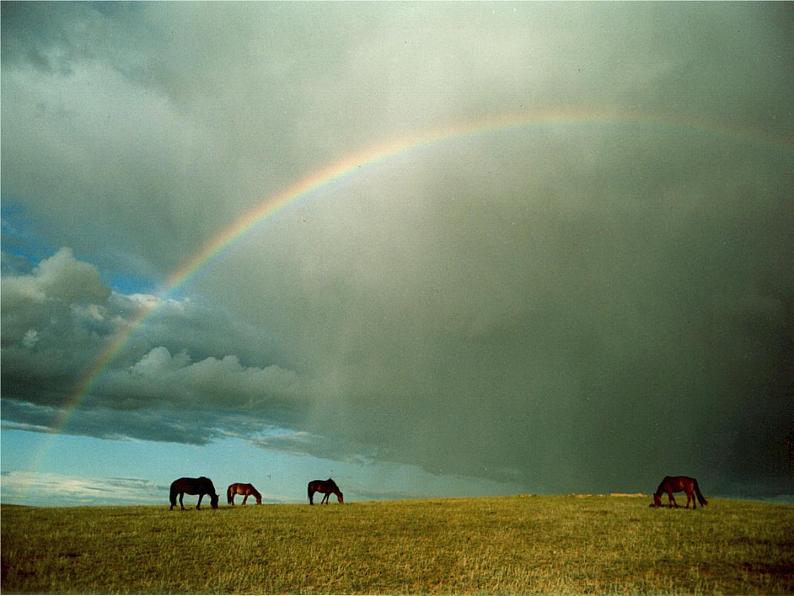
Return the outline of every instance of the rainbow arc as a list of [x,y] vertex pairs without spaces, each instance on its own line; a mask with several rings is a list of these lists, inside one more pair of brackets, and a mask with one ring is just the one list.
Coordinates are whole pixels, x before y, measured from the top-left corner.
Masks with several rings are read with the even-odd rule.
[[[344,177],[354,175],[362,169],[415,149],[471,135],[537,125],[633,124],[663,126],[738,139],[791,149],[794,145],[794,139],[779,137],[759,130],[692,118],[673,117],[661,114],[562,109],[548,109],[494,115],[473,121],[457,123],[421,131],[373,145],[359,151],[348,154],[311,172],[280,191],[266,197],[232,223],[219,231],[169,275],[158,297],[165,299],[209,263],[221,255],[258,225],[294,202],[318,196],[323,188]],[[157,300],[153,305],[142,305],[134,317],[111,338],[103,350],[86,370],[71,392],[53,430],[57,432],[65,426],[72,412],[76,409],[105,369],[124,348],[133,332],[157,309]]]

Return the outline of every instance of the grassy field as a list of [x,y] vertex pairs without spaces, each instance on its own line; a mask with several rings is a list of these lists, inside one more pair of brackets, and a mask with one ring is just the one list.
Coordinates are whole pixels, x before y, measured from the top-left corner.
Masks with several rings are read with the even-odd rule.
[[167,506],[56,508],[2,507],[2,592],[11,593],[404,593],[431,592],[661,592],[794,593],[794,506],[714,499],[704,510],[648,509],[649,498],[589,496],[518,496],[514,497],[357,503],[325,506],[269,505],[197,510],[169,511]]

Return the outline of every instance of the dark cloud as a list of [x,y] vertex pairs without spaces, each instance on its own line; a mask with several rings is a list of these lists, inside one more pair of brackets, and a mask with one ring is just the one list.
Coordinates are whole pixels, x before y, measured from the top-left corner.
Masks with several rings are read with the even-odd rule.
[[[429,469],[486,474],[536,488],[576,490],[584,486],[603,491],[618,485],[640,490],[664,469],[687,469],[725,487],[740,467],[744,485],[779,491],[786,483],[785,435],[791,427],[791,370],[781,365],[790,356],[792,279],[787,273],[793,247],[787,237],[793,219],[786,192],[791,182],[788,153],[738,140],[707,138],[682,130],[633,142],[634,156],[623,146],[629,127],[605,128],[598,142],[621,149],[581,164],[576,134],[539,168],[492,170],[423,155],[424,169],[439,176],[380,185],[381,194],[350,190],[305,208],[300,215],[318,219],[297,250],[266,267],[260,277],[237,282],[242,295],[258,297],[243,304],[249,315],[266,322],[328,380],[315,404],[312,424],[363,444],[376,445],[378,456],[421,464]],[[289,232],[261,243],[261,253],[273,255]],[[256,292],[275,278],[281,282],[281,294]],[[390,209],[396,197],[406,209],[396,214]],[[220,285],[233,283],[231,274],[217,276]],[[346,227],[333,225],[340,218],[357,224]],[[498,149],[488,141],[476,153]],[[451,178],[457,182],[453,193],[445,186]],[[747,164],[748,151],[760,159]],[[239,258],[243,270],[253,264]]]
[[[340,5],[242,4],[27,5],[3,4],[3,145],[3,197],[21,205],[54,246],[73,246],[80,260],[64,250],[32,267],[9,255],[3,262],[3,418],[45,429],[84,371],[144,300],[159,304],[107,368],[70,422],[72,432],[203,442],[232,433],[270,449],[420,465],[431,472],[504,479],[532,490],[642,490],[667,473],[695,473],[718,491],[792,491],[785,441],[792,428],[792,304],[794,136],[791,9],[784,4],[447,4]],[[111,291],[96,271],[119,271],[158,282],[231,222],[277,190],[351,151],[430,127],[513,112],[554,110],[612,117],[540,124],[460,136],[415,148],[327,185],[257,228],[206,267],[171,299]]]

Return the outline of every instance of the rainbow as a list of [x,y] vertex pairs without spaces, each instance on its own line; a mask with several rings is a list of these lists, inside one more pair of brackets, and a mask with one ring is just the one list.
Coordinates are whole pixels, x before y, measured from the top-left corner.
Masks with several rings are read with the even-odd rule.
[[136,328],[157,309],[159,304],[201,269],[220,255],[259,224],[294,202],[316,195],[323,187],[372,165],[417,148],[467,136],[535,125],[581,125],[591,123],[657,125],[746,140],[791,149],[794,139],[779,137],[759,130],[692,118],[672,117],[662,114],[564,109],[555,108],[493,115],[472,121],[459,122],[422,131],[374,145],[347,155],[312,172],[280,191],[267,197],[231,224],[222,229],[169,275],[156,300],[141,306],[131,320],[113,336],[105,347],[83,374],[69,395],[63,408],[52,428],[54,433],[62,430],[82,399],[90,393],[93,385],[105,369],[121,351]]

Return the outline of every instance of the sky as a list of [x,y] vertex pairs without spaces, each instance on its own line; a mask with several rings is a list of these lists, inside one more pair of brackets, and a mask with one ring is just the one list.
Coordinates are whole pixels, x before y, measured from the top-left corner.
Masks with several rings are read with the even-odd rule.
[[794,7],[787,3],[2,3],[2,501],[40,505],[166,503],[169,482],[180,476],[209,476],[220,491],[233,482],[253,482],[268,502],[300,502],[309,479],[333,477],[350,500],[529,493],[652,492],[664,474],[695,475],[706,494],[765,498],[794,494],[794,240],[794,70]]

